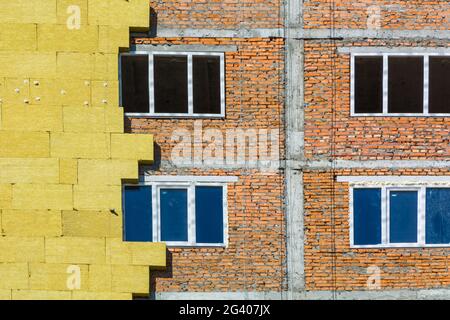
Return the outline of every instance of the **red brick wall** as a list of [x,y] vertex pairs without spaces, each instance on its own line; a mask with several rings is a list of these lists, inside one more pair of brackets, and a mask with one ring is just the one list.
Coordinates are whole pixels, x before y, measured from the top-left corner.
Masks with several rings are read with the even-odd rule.
[[[372,6],[378,6],[381,14],[381,28],[386,29],[406,29],[417,30],[421,29],[438,30],[445,30],[449,28],[450,22],[450,7],[447,0],[424,1],[422,0],[363,0],[359,1],[349,0],[334,0],[334,27],[346,29],[367,29],[368,8]],[[330,28],[331,24],[330,20],[331,14],[331,1],[327,0],[304,0],[304,16],[305,28],[309,29],[316,28]]]
[[[170,139],[174,129],[186,129],[192,132],[194,123],[193,119],[170,119],[132,118],[127,120],[128,131],[154,134],[156,149],[160,149],[160,157],[164,164],[150,174],[159,175],[192,175],[237,176],[239,181],[228,185],[229,246],[225,248],[175,248],[169,249],[168,259],[169,265],[168,271],[151,273],[156,292],[204,291],[280,291],[285,282],[285,248],[283,202],[284,184],[283,171],[263,172],[253,169],[232,170],[216,169],[177,169],[166,166],[164,162],[170,159],[170,154],[175,142]],[[136,39],[134,43],[171,44],[187,44],[230,45],[237,46],[238,52],[226,52],[226,119],[203,119],[203,129],[218,129],[225,133],[226,129],[246,128],[278,129],[280,133],[280,152],[283,152],[283,86],[282,82],[283,62],[283,41],[279,39],[208,39],[186,38],[166,39]]]
[[[350,117],[350,54],[337,54],[337,48],[342,47],[366,47],[375,46],[380,47],[387,46],[445,48],[449,46],[448,42],[421,41],[417,42],[403,41],[385,41],[377,40],[353,42],[349,41],[340,41],[334,46],[328,42],[317,40],[310,40],[305,45],[305,154],[310,159],[318,159],[330,156],[332,136],[334,135],[334,157],[340,159],[365,160],[386,160],[444,159],[450,156],[450,138],[448,134],[448,128],[450,124],[450,117]],[[333,79],[335,87],[333,100],[332,83]],[[334,109],[334,125],[332,120],[333,114]]]
[[282,3],[280,0],[226,0],[214,1],[194,0],[190,1],[169,0],[165,1],[150,1],[151,8],[157,13],[157,25],[160,27],[170,28],[225,29],[234,29],[239,27],[250,28],[276,28],[282,26],[283,19],[280,14],[280,7]]
[[[446,117],[350,117],[350,55],[338,53],[338,47],[415,47],[448,48],[448,41],[428,40],[413,41],[407,40],[346,40],[340,41],[308,40],[305,45],[305,155],[310,160],[328,159],[365,161],[370,160],[449,160],[450,152],[448,130],[450,118]],[[416,175],[450,175],[450,171],[446,169],[396,169],[387,167],[383,169],[369,169],[309,170],[304,172],[305,228],[305,277],[307,290],[366,290],[369,276],[367,268],[373,265],[381,269],[381,289],[432,288],[444,287],[450,285],[448,249],[438,248],[350,249],[349,210],[349,184],[333,182],[335,177],[345,175]],[[408,21],[403,20],[401,28],[410,28]],[[424,14],[417,16],[417,23],[422,24]],[[412,0],[410,8],[418,5]],[[412,14],[408,9],[403,15]],[[430,19],[435,16],[428,11]],[[337,250],[333,255],[333,246]]]
[[[367,268],[373,265],[381,269],[381,289],[434,288],[450,286],[449,269],[449,248],[401,248],[379,249],[350,249],[349,228],[349,183],[334,183],[334,210],[331,210],[332,204],[332,186],[333,176],[332,171],[308,171],[304,173],[305,219],[306,232],[305,255],[306,290],[366,290],[369,276]],[[372,170],[363,169],[343,170],[334,171],[334,175],[374,175],[378,176],[401,175],[450,175],[450,171],[446,169],[411,169],[395,170],[387,168]],[[332,255],[333,239],[336,253]],[[334,219],[334,231],[331,226]]]

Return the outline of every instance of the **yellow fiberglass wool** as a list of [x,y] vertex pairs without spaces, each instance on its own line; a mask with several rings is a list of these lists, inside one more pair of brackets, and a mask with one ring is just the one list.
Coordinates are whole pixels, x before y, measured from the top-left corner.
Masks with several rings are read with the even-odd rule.
[[129,28],[146,28],[149,24],[149,0],[0,0],[0,202],[1,226],[0,249],[0,299],[130,299],[134,294],[149,294],[149,268],[154,267],[163,268],[165,264],[165,245],[155,243],[127,243],[122,241],[122,218],[121,185],[123,179],[138,179],[138,161],[153,161],[153,143],[151,135],[124,134],[123,112],[118,103],[118,48],[129,47]]

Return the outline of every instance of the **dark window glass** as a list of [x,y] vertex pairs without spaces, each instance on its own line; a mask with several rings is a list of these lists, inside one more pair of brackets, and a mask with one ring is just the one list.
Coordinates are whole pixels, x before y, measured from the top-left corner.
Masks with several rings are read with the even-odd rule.
[[188,85],[187,56],[162,56],[154,55],[154,83],[155,113],[188,113]]
[[450,57],[435,57],[431,56],[430,59],[430,69],[429,82],[430,86],[429,97],[429,113],[450,113]]
[[214,56],[193,56],[193,79],[194,113],[203,114],[221,114],[221,97],[220,64],[220,57]]
[[124,240],[132,242],[152,242],[152,188],[149,186],[124,186]]
[[423,57],[389,57],[388,94],[388,113],[423,113],[423,100],[424,70]]
[[353,190],[353,200],[354,208],[353,213],[354,245],[372,245],[381,244],[381,189],[375,188],[359,188]]
[[358,57],[355,57],[355,113],[382,113],[383,109],[383,57]]
[[188,218],[187,195],[187,189],[168,189],[160,189],[160,208],[161,230],[161,241],[188,241]]
[[223,243],[223,187],[214,187],[202,186],[200,187],[196,187],[196,197],[195,201],[196,207],[196,243]]
[[126,113],[149,113],[149,78],[148,55],[125,55],[121,57],[121,93],[122,105]]
[[427,188],[426,193],[426,244],[450,244],[450,189],[446,188]]
[[417,191],[391,191],[389,196],[390,206],[389,218],[390,226],[390,243],[417,243],[417,211],[418,195]]

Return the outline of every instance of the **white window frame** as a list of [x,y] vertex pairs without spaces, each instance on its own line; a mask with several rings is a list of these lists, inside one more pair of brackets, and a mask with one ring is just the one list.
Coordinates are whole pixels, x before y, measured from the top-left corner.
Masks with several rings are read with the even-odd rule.
[[[382,53],[351,53],[351,99],[350,97],[351,105],[351,116],[354,117],[450,117],[450,113],[429,113],[429,61],[430,56],[441,56],[450,57],[450,53],[435,52],[435,53],[412,52],[408,53],[386,52]],[[423,113],[388,113],[388,82],[389,68],[388,59],[392,56],[416,57],[419,56],[424,58],[424,74],[423,95],[424,99],[423,104]],[[383,112],[379,113],[355,113],[355,58],[360,56],[375,57],[373,56],[383,57],[383,79],[382,83],[383,101]]]
[[[149,113],[125,113],[126,116],[135,117],[168,118],[225,118],[225,105],[225,54],[222,52],[197,52],[175,51],[132,51],[134,52],[121,53],[119,56],[119,80],[120,104],[123,108],[122,97],[121,56],[145,55],[148,56],[149,73]],[[187,56],[187,65],[188,77],[187,81],[188,87],[188,113],[156,113],[155,110],[154,85],[154,55]],[[194,113],[193,78],[193,56],[213,56],[220,57],[220,85],[221,94],[220,101],[221,109],[220,114],[204,114]]]
[[[370,184],[360,184],[350,185],[349,190],[349,212],[350,240],[350,247],[355,249],[364,248],[400,248],[443,247],[450,247],[450,244],[427,244],[425,236],[426,234],[426,188],[445,188],[450,189],[450,185],[432,184],[402,184],[388,184],[384,185]],[[381,189],[381,244],[361,245],[354,245],[354,204],[353,191],[356,189]],[[417,191],[418,196],[417,211],[417,243],[389,243],[390,217],[390,210],[389,195],[391,191]]]
[[[226,179],[220,179],[220,177],[201,177],[197,180],[192,180],[193,177],[186,177],[186,178],[174,176],[170,177],[166,177],[167,181],[164,181],[164,176],[157,176],[156,179],[144,179],[137,186],[152,186],[152,216],[153,242],[164,242],[167,246],[172,247],[228,247],[228,187],[228,183],[236,180]],[[199,186],[222,187],[223,193],[223,243],[197,243],[196,239],[195,194],[195,188]],[[183,242],[175,241],[161,241],[161,234],[160,200],[160,189],[187,189],[188,213],[187,221],[188,231],[188,241]],[[136,186],[136,184],[125,184],[125,186]],[[191,179],[191,181],[186,180]]]

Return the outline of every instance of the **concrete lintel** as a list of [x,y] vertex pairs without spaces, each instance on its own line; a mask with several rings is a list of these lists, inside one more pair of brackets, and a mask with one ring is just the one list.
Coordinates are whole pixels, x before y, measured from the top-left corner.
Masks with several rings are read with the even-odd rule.
[[[388,290],[366,290],[344,291],[297,291],[291,298],[291,300],[383,300],[427,300],[431,299],[442,300],[450,300],[450,288],[440,288],[438,289],[410,289]],[[159,292],[155,294],[155,300],[282,300],[285,293],[281,292],[257,292],[253,291],[231,292],[219,292]]]
[[337,176],[337,182],[362,183],[416,183],[420,184],[425,183],[450,183],[450,176]]
[[367,29],[336,29],[332,30],[327,28],[325,29],[303,29],[299,28],[290,32],[295,33],[295,38],[308,39],[319,39],[340,38],[344,39],[359,38],[384,39],[441,39],[446,40],[450,38],[450,30],[395,30],[381,29],[377,30]]
[[[159,27],[156,33],[156,37],[192,37],[215,38],[271,38],[284,37],[286,33],[290,33],[285,37],[309,40],[337,38],[348,39],[360,38],[364,39],[368,38],[373,39],[387,39],[391,40],[400,39],[437,39],[448,40],[450,37],[450,30],[403,30],[381,29],[377,30],[369,29],[332,29],[327,28],[319,29],[303,29],[301,26],[301,19],[296,21],[298,14],[291,13],[293,19],[286,29],[280,28],[262,28],[250,29],[246,28],[228,29],[219,29],[169,28]],[[133,33],[132,36],[137,37],[145,36],[146,37],[151,36],[146,33]]]
[[[283,37],[284,31],[282,28],[272,28],[248,29],[244,28],[230,29],[204,29],[186,28],[182,29],[176,28],[170,28],[158,27],[156,33],[156,37],[165,37],[170,38],[174,37],[215,38],[260,38]],[[136,37],[143,36],[142,33],[133,33],[132,36]],[[146,33],[144,36],[149,36]]]
[[268,292],[246,291],[240,292],[158,292],[154,295],[156,300],[282,300],[282,292],[274,292],[272,291]]
[[[446,160],[368,160],[364,161],[352,160],[336,160],[334,163],[334,169],[416,169],[435,169],[437,168],[450,169],[450,161]],[[306,169],[330,169],[332,166],[332,162],[325,160],[312,161],[308,160],[302,161],[297,161],[293,160],[289,165],[291,167],[299,170]]]
[[391,53],[411,53],[418,54],[416,53],[431,54],[450,54],[450,48],[441,48],[419,47],[391,47],[385,46],[387,47],[342,47],[338,48],[338,53],[344,54],[348,54],[352,53],[359,54],[370,53],[374,54]]
[[232,45],[173,45],[167,44],[162,45],[160,44],[158,45],[146,44],[144,45],[135,45],[131,46],[131,51],[138,51],[159,52],[157,51],[164,52],[170,51],[181,52],[237,52],[239,47]]

